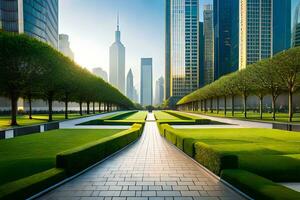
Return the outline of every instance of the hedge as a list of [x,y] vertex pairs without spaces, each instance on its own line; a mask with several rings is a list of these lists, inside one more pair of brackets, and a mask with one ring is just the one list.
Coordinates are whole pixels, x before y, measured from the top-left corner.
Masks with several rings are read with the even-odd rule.
[[61,153],[56,156],[56,167],[65,169],[67,174],[70,175],[74,174],[95,163],[114,153],[134,141],[140,136],[143,125],[139,124],[135,124],[129,129],[116,134],[85,145]]
[[201,164],[217,175],[220,175],[222,169],[233,169],[238,168],[238,157],[235,155],[230,155],[224,154],[215,150],[210,146],[206,144],[201,142],[198,142],[194,144],[195,150],[195,159]]
[[232,169],[226,169],[221,172],[221,178],[233,185],[256,200],[283,200],[281,199],[290,200],[295,200],[300,199],[300,193],[288,188],[273,182],[267,179],[252,173],[244,170]]
[[27,198],[49,187],[66,178],[66,175],[65,170],[57,168],[52,168],[52,169],[32,175],[32,176],[27,177],[11,182],[1,186],[0,189],[0,199],[5,199],[9,200],[14,199],[22,199]]
[[170,114],[175,116],[184,120],[194,120],[194,123],[199,124],[210,124],[211,120],[207,119],[200,118],[196,116],[191,115],[180,112],[174,111],[163,111],[166,112]]

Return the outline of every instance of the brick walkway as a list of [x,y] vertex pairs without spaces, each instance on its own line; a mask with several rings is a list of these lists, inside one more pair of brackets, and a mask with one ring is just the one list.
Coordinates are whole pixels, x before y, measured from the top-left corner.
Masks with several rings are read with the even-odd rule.
[[[159,135],[156,123],[153,121],[148,121],[145,126],[143,136],[135,143],[128,148],[82,175],[63,185],[43,196],[39,199],[68,199],[93,200],[91,199],[129,200],[133,199],[140,200],[155,200],[166,199],[171,200],[175,199],[190,200],[225,200],[245,199],[229,189],[218,180],[209,174],[199,166],[192,160],[166,141]],[[153,120],[153,114],[148,114],[148,120]]]

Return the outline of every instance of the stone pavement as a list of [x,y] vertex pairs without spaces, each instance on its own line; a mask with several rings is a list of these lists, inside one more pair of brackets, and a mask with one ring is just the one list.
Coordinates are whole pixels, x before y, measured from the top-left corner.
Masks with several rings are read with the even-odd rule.
[[203,118],[213,120],[211,121],[216,121],[229,124],[236,125],[241,126],[239,127],[250,128],[272,128],[272,123],[262,122],[258,122],[242,120],[227,118],[220,117],[216,117],[199,114],[192,113],[188,113],[188,114],[201,117]]
[[156,123],[154,120],[153,114],[149,114],[147,120],[142,137],[132,145],[83,174],[39,198],[40,199],[71,199],[90,200],[94,199],[125,200],[159,200],[163,199],[174,200],[225,200],[246,199],[230,189],[187,156],[160,136]]

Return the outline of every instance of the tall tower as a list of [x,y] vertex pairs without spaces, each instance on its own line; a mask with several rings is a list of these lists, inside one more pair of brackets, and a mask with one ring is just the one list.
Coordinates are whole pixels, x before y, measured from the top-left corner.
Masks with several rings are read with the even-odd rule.
[[152,58],[141,58],[141,81],[140,90],[141,104],[144,106],[152,105],[153,96],[152,81]]
[[133,100],[134,89],[133,76],[132,70],[130,69],[127,75],[126,82],[126,96],[131,100]]
[[294,15],[293,30],[292,41],[292,45],[293,47],[297,47],[300,46],[300,2],[299,2],[296,8]]
[[175,103],[183,96],[197,89],[199,85],[199,57],[198,59],[199,51],[198,45],[199,43],[199,36],[198,38],[199,30],[199,0],[166,0],[165,33],[165,94],[166,98],[173,97],[170,101]]
[[256,62],[262,59],[268,58],[279,52],[284,50],[290,47],[291,31],[291,0],[266,0],[262,1],[254,0],[240,0],[239,11],[239,68],[242,69],[248,65]]
[[207,4],[209,5],[204,5],[204,14],[203,12],[204,26],[203,28],[204,32],[204,75],[204,85],[208,84],[214,81],[214,37],[213,18],[213,8],[211,4]]
[[115,32],[115,41],[110,47],[110,53],[109,51],[110,57],[109,64],[110,68],[109,75],[109,82],[114,86],[120,90],[124,95],[125,93],[125,48],[123,44],[121,42],[121,33],[119,27],[119,14],[117,17],[117,29]]

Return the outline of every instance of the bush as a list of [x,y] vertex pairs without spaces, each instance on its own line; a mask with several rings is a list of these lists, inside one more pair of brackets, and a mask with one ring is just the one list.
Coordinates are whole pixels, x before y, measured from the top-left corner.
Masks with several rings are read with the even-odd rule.
[[53,185],[67,177],[66,176],[65,172],[63,169],[53,168],[52,169],[29,176],[25,178],[20,179],[16,181],[11,182],[1,186],[0,189],[0,199],[9,199],[7,200],[16,199],[22,199],[27,198]]
[[283,186],[275,183],[269,180],[247,171],[234,169],[226,169],[228,170],[223,170],[221,174],[221,178],[233,185],[256,200],[267,200],[265,199],[274,200],[283,200],[281,199],[289,200],[293,200],[300,199],[300,193]]
[[56,166],[59,168],[64,168],[68,175],[74,174],[82,170],[112,154],[134,141],[141,135],[141,130],[143,126],[140,124],[136,124],[131,128],[116,134],[85,145],[66,151],[61,153],[56,156]]
[[201,142],[197,142],[196,144],[195,142],[195,159],[204,166],[217,175],[220,175],[221,170],[226,169],[233,169],[238,168],[238,157],[235,155],[230,155],[224,154],[215,150],[210,146],[206,144]]

